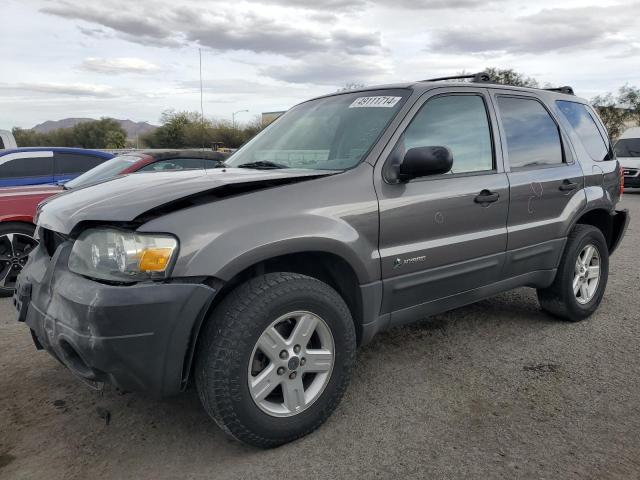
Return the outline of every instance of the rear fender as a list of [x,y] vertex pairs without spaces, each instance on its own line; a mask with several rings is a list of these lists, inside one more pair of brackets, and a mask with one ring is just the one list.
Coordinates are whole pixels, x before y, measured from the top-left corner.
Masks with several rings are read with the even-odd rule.
[[613,220],[611,241],[609,250],[611,254],[616,250],[625,234],[627,228],[630,220],[630,215],[627,209],[622,210],[617,210],[612,214]]

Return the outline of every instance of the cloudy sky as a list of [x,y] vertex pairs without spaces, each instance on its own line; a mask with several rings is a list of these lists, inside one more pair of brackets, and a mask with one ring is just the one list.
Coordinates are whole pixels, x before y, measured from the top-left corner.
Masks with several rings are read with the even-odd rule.
[[209,0],[0,0],[0,128],[31,127],[43,121],[72,117],[114,117],[156,123],[163,109],[199,110],[198,48],[202,48],[205,116],[229,119],[233,111],[249,109],[236,118],[246,121],[264,111],[283,110],[308,97],[330,92],[350,82],[370,84],[419,79],[465,71],[477,71],[486,66],[514,68],[551,84],[571,84],[581,96],[590,97],[627,83],[640,85],[640,3],[596,1],[426,0],[237,0],[233,2]]

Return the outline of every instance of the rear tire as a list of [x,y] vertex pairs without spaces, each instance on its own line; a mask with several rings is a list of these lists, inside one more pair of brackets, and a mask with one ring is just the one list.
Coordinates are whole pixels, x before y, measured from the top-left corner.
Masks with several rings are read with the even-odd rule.
[[[565,320],[574,321],[579,321],[588,317],[598,308],[604,294],[608,278],[609,264],[609,254],[606,241],[601,231],[594,226],[577,224],[568,236],[567,243],[554,282],[550,287],[537,290],[538,299],[543,310]],[[589,260],[585,265],[584,259]]]
[[[243,442],[262,448],[274,447],[297,439],[315,430],[329,417],[339,403],[347,387],[355,360],[356,334],[350,311],[341,296],[325,283],[310,277],[293,273],[270,273],[250,280],[230,293],[214,311],[199,338],[195,370],[197,390],[205,410],[226,433]],[[260,378],[268,379],[262,388]],[[318,354],[326,356],[323,364]]]
[[0,223],[0,297],[7,297],[12,295],[15,289],[15,281],[27,260],[28,255],[38,243],[34,238],[35,226],[27,223],[15,222],[7,222],[5,223]]

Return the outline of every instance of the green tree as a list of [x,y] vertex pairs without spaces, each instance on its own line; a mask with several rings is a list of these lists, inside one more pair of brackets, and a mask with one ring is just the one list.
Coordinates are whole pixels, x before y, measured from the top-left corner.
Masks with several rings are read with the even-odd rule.
[[18,146],[20,147],[33,146],[37,146],[36,132],[30,129],[23,129],[19,127],[13,127],[12,132]]
[[186,131],[186,127],[194,121],[197,117],[197,113],[193,112],[176,112],[172,110],[167,110],[162,113],[161,120],[162,125],[143,138],[144,142],[152,148],[184,148],[187,146]]
[[105,136],[106,148],[111,149],[121,149],[126,147],[126,135],[123,131],[109,130]]
[[72,128],[63,128],[44,133],[39,133],[29,129],[23,129],[15,127],[12,131],[19,147],[36,146],[49,146],[95,148],[99,149],[110,148],[124,148],[126,141],[126,133],[116,120],[105,118],[99,120],[80,123]]
[[488,73],[492,81],[496,83],[507,85],[536,88],[539,87],[539,82],[535,79],[523,73],[515,71],[514,69],[503,69],[492,67],[484,68],[484,72]]
[[124,141],[118,141],[122,138],[126,139],[126,133],[116,120],[108,118],[101,118],[101,120],[78,123],[73,129],[73,134],[78,145],[84,148],[109,148],[107,138],[115,139],[116,143],[124,145]]
[[592,104],[598,113],[608,131],[609,135],[612,139],[616,139],[621,135],[624,130],[626,121],[629,115],[628,111],[620,107],[619,102],[619,98],[610,93],[597,96],[590,100]]
[[336,93],[347,92],[353,90],[357,90],[365,87],[365,84],[357,82],[348,82],[342,87],[337,90]]
[[621,106],[628,108],[629,119],[633,121],[636,125],[640,125],[640,88],[632,86],[626,85],[619,89],[618,94],[618,100]]
[[199,113],[195,112],[167,110],[161,115],[161,126],[152,132],[142,137],[143,143],[152,148],[197,148],[204,147],[209,149],[214,142],[220,142],[226,147],[237,148],[258,133],[262,128],[259,118],[244,126],[234,128],[229,120],[219,120],[201,119]]

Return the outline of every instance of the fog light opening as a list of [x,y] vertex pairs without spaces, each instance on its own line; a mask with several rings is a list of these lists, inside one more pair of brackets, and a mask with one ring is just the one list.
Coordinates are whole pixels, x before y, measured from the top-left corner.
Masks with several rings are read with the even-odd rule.
[[73,346],[67,341],[62,338],[59,342],[60,351],[64,362],[71,370],[81,376],[92,380],[95,376],[93,371],[81,357]]

